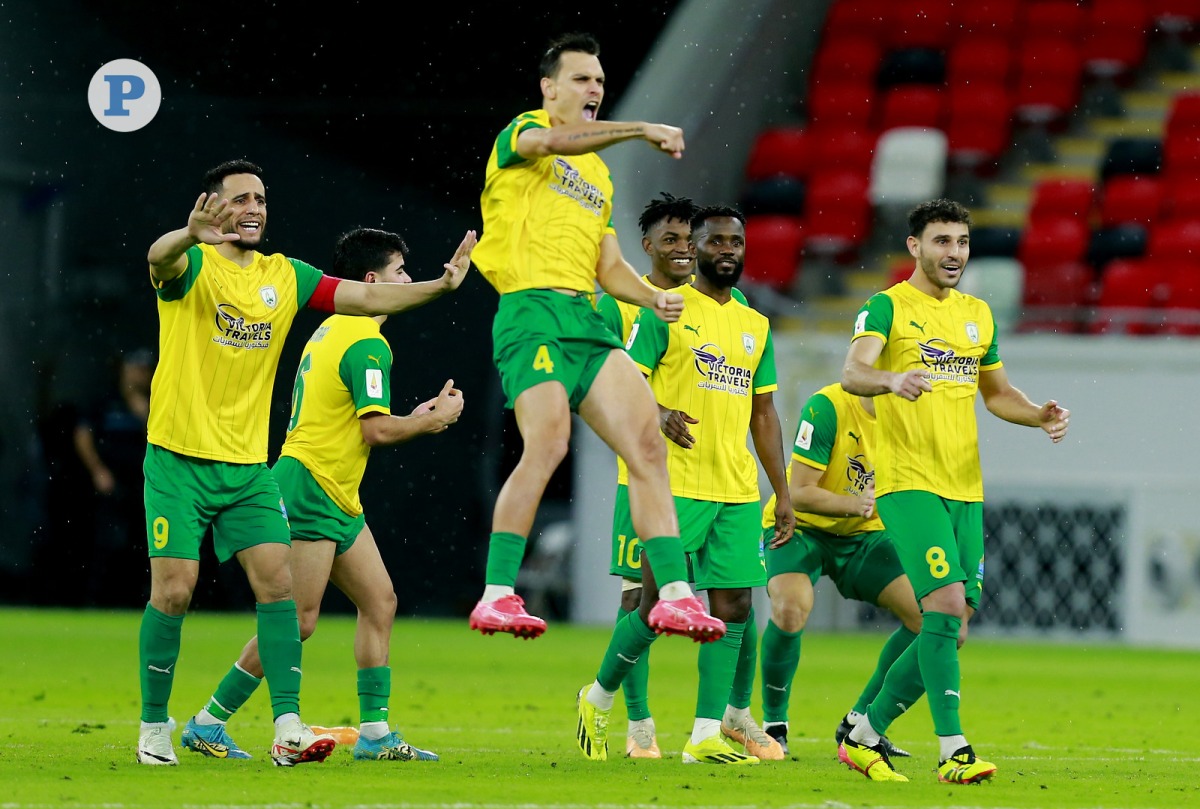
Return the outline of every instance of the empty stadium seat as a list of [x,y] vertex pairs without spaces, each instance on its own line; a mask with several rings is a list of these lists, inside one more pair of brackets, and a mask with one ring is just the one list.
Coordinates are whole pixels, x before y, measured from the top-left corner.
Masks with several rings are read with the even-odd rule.
[[974,2],[956,2],[951,9],[951,26],[955,36],[988,35],[1008,39],[1014,34],[1020,21],[1019,11],[1025,0],[974,0]]
[[1019,318],[1023,299],[1024,269],[1016,259],[999,257],[970,258],[957,290],[981,299],[988,303],[996,323],[1002,335],[1013,330]]
[[1006,37],[996,35],[957,37],[948,52],[945,74],[946,84],[952,88],[963,85],[973,86],[978,84],[996,82],[1006,86],[1010,78],[1013,56],[1012,45]]
[[949,87],[946,130],[948,139],[949,158],[952,165],[985,174],[996,166],[1000,158],[1012,143],[1012,97],[1007,87],[998,82],[979,81],[970,83],[954,84]]
[[1023,230],[1016,256],[1030,273],[1044,266],[1083,261],[1091,238],[1088,224],[1072,216],[1048,216],[1041,219],[1030,221]]
[[1149,18],[1144,0],[1092,0],[1086,11],[1086,20],[1083,33],[1085,69],[1092,76],[1114,78],[1126,77],[1142,62],[1147,51]]
[[857,173],[866,178],[870,171],[877,135],[873,130],[848,129],[835,126],[816,126],[811,131],[811,150],[813,170],[825,172],[838,171],[848,171]]
[[1123,174],[1114,176],[1105,182],[1102,186],[1099,213],[1099,223],[1101,227],[1111,227],[1122,224],[1135,223],[1146,225],[1155,220],[1163,209],[1164,192],[1162,184],[1157,176]]
[[1078,41],[1083,33],[1087,17],[1087,9],[1075,0],[1026,0],[1020,10],[1020,30],[1036,36],[1047,36]]
[[800,179],[806,178],[812,165],[810,140],[805,127],[797,125],[784,125],[763,129],[758,133],[752,146],[744,174],[746,180],[752,182],[779,174]]
[[946,96],[940,88],[921,84],[898,85],[882,92],[877,128],[882,132],[892,128],[903,127],[925,127],[935,129],[945,129]]
[[877,39],[860,34],[846,34],[822,40],[818,47],[810,70],[811,82],[840,81],[861,81],[874,84],[884,52],[883,47]]
[[1077,39],[1064,39],[1038,31],[1022,40],[1016,61],[1015,100],[1015,114],[1020,121],[1031,124],[1056,125],[1062,123],[1078,102],[1082,92],[1083,54]]
[[1077,333],[1083,328],[1093,293],[1094,274],[1090,267],[1078,262],[1045,266],[1035,273],[1026,273],[1023,279],[1022,313],[1016,329],[1021,332],[1050,332],[1062,334]]
[[843,35],[871,36],[881,41],[888,18],[889,0],[834,0],[829,6],[822,31],[822,38],[828,41]]
[[812,83],[807,101],[807,111],[811,126],[835,126],[839,128],[866,129],[873,126],[878,93],[873,82],[856,79],[838,80],[831,79]]
[[1200,262],[1183,262],[1172,266],[1167,270],[1162,332],[1166,334],[1188,336],[1200,336]]
[[872,221],[868,190],[868,174],[854,171],[817,172],[811,177],[807,193],[805,218],[806,226],[805,248],[818,253],[839,257],[851,253],[865,241]]
[[1096,302],[1097,308],[1087,330],[1093,334],[1120,333],[1134,335],[1154,334],[1159,331],[1161,319],[1160,305],[1164,302],[1166,287],[1162,275],[1143,265],[1143,260],[1120,260],[1109,263],[1100,277]]
[[884,131],[877,142],[871,170],[869,193],[872,204],[878,206],[900,206],[908,208],[925,200],[939,198],[944,191],[946,179],[947,137],[941,130],[918,127],[899,127]]
[[775,215],[747,215],[745,223],[747,249],[745,263],[744,276],[748,281],[766,286],[780,292],[787,292],[800,270],[804,240],[804,225],[799,217]]
[[1108,227],[1103,227],[1092,232],[1087,253],[1087,260],[1097,271],[1101,271],[1110,262],[1117,259],[1137,258],[1146,254],[1148,241],[1147,227],[1139,223],[1130,222]]
[[1101,178],[1106,181],[1117,174],[1135,174],[1139,175],[1158,174],[1162,167],[1163,153],[1162,140],[1157,138],[1121,137],[1110,141],[1101,166]]
[[1085,222],[1089,220],[1094,203],[1094,188],[1089,180],[1058,178],[1042,179],[1035,183],[1028,217],[1031,222],[1047,217],[1060,216],[1071,216],[1079,218]]
[[1159,212],[1162,220],[1177,220],[1194,219],[1200,217],[1200,182],[1193,176],[1163,177],[1162,186],[1162,203]]
[[1146,256],[1151,259],[1171,261],[1200,260],[1200,220],[1185,219],[1161,221],[1152,224],[1149,232]]
[[894,0],[890,3],[883,34],[888,45],[893,48],[925,48],[944,50],[952,34],[950,24],[953,0]]

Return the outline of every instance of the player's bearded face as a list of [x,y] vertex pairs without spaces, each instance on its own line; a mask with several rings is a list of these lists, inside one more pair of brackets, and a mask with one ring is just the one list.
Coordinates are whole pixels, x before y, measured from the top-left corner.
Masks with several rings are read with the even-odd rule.
[[257,176],[250,174],[239,174],[226,177],[223,183],[222,196],[230,200],[230,207],[233,212],[222,228],[224,232],[237,234],[239,238],[233,245],[244,250],[254,249],[262,242],[267,213],[266,208],[265,190],[261,180]]
[[744,270],[744,253],[735,257],[728,254],[720,254],[705,253],[697,255],[696,265],[699,273],[715,286],[719,288],[729,288],[736,285]]
[[922,239],[917,244],[916,258],[923,274],[934,287],[941,289],[951,289],[956,288],[962,277],[969,255],[969,237],[966,225],[951,223],[931,223],[927,227]]
[[697,271],[717,288],[727,289],[736,285],[744,269],[745,239],[744,227],[740,221],[732,217],[716,217],[708,220],[695,238]]

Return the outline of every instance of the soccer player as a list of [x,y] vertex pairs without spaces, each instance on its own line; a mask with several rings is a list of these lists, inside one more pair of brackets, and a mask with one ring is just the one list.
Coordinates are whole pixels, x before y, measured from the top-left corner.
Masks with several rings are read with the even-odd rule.
[[160,325],[159,360],[152,384],[145,464],[145,501],[152,590],[140,627],[139,652],[142,702],[137,761],[153,765],[178,764],[170,735],[168,705],[179,654],[182,625],[198,577],[200,541],[211,527],[216,556],[222,563],[236,557],[245,570],[257,603],[259,652],[270,692],[276,733],[270,756],[280,767],[324,759],[334,747],[334,739],[316,735],[299,719],[300,635],[289,564],[289,530],[279,488],[266,464],[271,390],[283,342],[301,306],[343,314],[386,315],[419,306],[459,287],[469,267],[476,234],[469,230],[438,280],[411,284],[369,284],[328,277],[303,261],[259,252],[267,220],[266,193],[258,165],[236,159],[209,170],[185,226],[161,235],[148,249],[149,274],[157,294]]
[[[771,615],[763,634],[761,668],[765,732],[787,750],[788,712],[791,690],[801,654],[802,633],[814,604],[813,586],[823,574],[830,578],[844,597],[884,607],[903,622],[886,641],[873,674],[851,711],[844,716],[834,736],[839,744],[882,686],[883,678],[894,660],[912,643],[921,627],[921,615],[910,583],[875,508],[873,448],[876,421],[873,399],[847,394],[838,382],[819,389],[804,403],[798,423],[787,477],[798,528],[791,543],[766,553]],[[770,499],[763,513],[764,540],[774,531],[774,498]],[[882,736],[882,741],[890,757],[910,755]]]
[[[390,376],[394,353],[380,329],[387,316],[356,317],[334,314],[318,327],[304,349],[296,375],[287,436],[273,471],[287,509],[292,542],[291,572],[302,641],[314,633],[326,585],[331,581],[358,607],[355,650],[361,725],[353,753],[357,760],[439,760],[437,755],[411,745],[388,726],[391,670],[388,666],[390,637],[398,599],[363,511],[359,490],[372,447],[401,444],[422,435],[441,433],[459,419],[464,399],[449,379],[437,397],[423,403],[406,416],[391,415]],[[263,673],[257,638],[252,638],[204,708],[186,724],[182,737],[183,746],[208,756],[233,759],[250,758],[226,732],[226,723],[260,684]],[[400,234],[360,227],[343,235],[337,243],[331,276],[366,283],[412,283],[405,266],[409,250]]]
[[1044,430],[1056,444],[1067,434],[1069,412],[1052,399],[1039,406],[1011,384],[1000,360],[995,322],[986,302],[956,291],[969,257],[970,214],[962,204],[941,198],[918,205],[909,213],[907,246],[916,263],[910,278],[872,296],[858,313],[842,376],[842,386],[853,395],[875,397],[878,422],[875,449],[877,507],[924,612],[918,639],[890,667],[881,690],[839,747],[839,759],[873,780],[907,781],[893,767],[879,739],[897,717],[926,693],[940,750],[937,772],[940,781],[966,785],[993,777],[997,766],[977,757],[961,728],[959,648],[965,637],[966,622],[979,606],[984,577],[983,496],[975,408],[977,392],[991,414],[1010,422]]
[[690,589],[652,393],[595,308],[596,283],[619,300],[651,309],[664,322],[679,319],[683,297],[645,283],[623,257],[612,221],[613,182],[597,151],[625,140],[639,139],[678,159],[684,148],[682,130],[665,124],[599,121],[605,78],[598,56],[599,44],[588,34],[570,34],[553,41],[540,61],[542,108],[520,114],[496,138],[489,157],[481,200],[484,233],[473,260],[501,296],[493,324],[493,353],[509,408],[513,408],[524,446],[521,458],[501,489],[494,509],[483,596],[470,614],[469,626],[486,634],[504,632],[526,638],[538,637],[547,627],[542,619],[528,614],[514,587],[537,509],[549,479],[568,451],[573,410],[627,463],[631,512],[643,545],[643,563],[656,569],[663,599],[651,611],[650,624],[657,631],[711,641],[723,635],[724,624],[710,616]]
[[[632,328],[629,355],[648,378],[660,409],[671,483],[685,547],[691,556],[697,589],[707,590],[713,613],[727,625],[724,639],[700,648],[697,707],[692,734],[683,751],[684,763],[758,764],[758,756],[734,750],[722,737],[722,725],[737,729],[753,723],[747,707],[732,716],[729,705],[751,601],[751,588],[766,584],[759,519],[759,498],[756,465],[745,439],[748,431],[777,499],[774,547],[788,542],[795,524],[787,484],[780,425],[771,394],[777,387],[771,334],[767,318],[733,298],[731,290],[743,271],[745,248],[744,218],[728,206],[699,209],[691,221],[698,273],[694,284],[680,288],[686,303],[682,318],[669,326],[644,310]],[[578,692],[578,744],[588,759],[607,759],[607,727],[616,689],[656,636],[646,622],[647,608],[656,595],[653,570],[642,569],[643,591],[640,607],[618,622],[594,683]]]
[[[674,196],[665,192],[645,206],[639,218],[643,250],[650,259],[651,269],[642,279],[661,290],[676,289],[692,280],[696,255],[691,240],[691,217],[697,207],[691,199]],[[622,577],[622,592],[617,621],[639,608],[641,594],[641,544],[633,527],[629,509],[628,473],[623,460],[617,456],[618,483],[614,500],[613,547],[610,573]],[[629,721],[626,744],[626,755],[633,758],[661,758],[654,722],[648,704],[649,648],[621,682]],[[597,309],[611,330],[625,343],[640,310],[638,306],[626,303],[605,293],[598,299]]]

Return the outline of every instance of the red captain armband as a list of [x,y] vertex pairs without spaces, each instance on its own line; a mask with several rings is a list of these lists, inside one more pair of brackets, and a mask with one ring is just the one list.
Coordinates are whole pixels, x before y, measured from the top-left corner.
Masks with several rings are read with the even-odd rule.
[[336,313],[334,301],[335,290],[342,281],[342,279],[325,275],[320,278],[315,289],[307,302],[307,307],[316,310],[331,313]]

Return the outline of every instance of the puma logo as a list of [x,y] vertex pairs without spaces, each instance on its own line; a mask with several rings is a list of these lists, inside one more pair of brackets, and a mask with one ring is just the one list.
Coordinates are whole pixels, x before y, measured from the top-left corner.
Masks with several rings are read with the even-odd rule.
[[856,444],[861,442],[861,438],[852,431],[847,431],[848,436],[855,440]]
[[690,325],[685,324],[684,327],[685,330],[688,330],[693,332],[699,336],[700,332],[699,331],[699,327],[694,327]]
[[916,320],[910,320],[910,325],[920,330],[923,335],[925,334],[924,324],[919,324],[914,321]]
[[175,664],[171,664],[165,668],[160,668],[155,666],[149,663],[147,667],[149,670],[169,675],[172,673],[171,670]]

